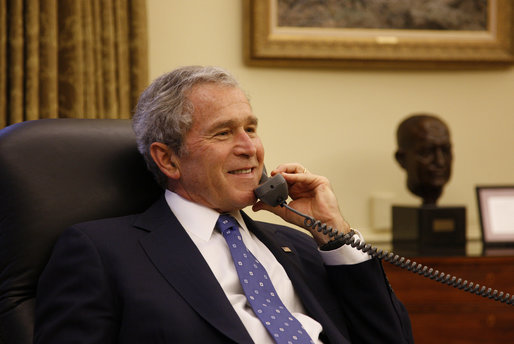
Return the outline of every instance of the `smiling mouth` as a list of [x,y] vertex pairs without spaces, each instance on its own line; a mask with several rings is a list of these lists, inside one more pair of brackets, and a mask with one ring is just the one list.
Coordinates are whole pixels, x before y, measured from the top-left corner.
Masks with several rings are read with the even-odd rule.
[[252,168],[248,168],[246,169],[242,169],[238,170],[230,171],[227,173],[234,174],[247,174],[251,173],[253,169]]

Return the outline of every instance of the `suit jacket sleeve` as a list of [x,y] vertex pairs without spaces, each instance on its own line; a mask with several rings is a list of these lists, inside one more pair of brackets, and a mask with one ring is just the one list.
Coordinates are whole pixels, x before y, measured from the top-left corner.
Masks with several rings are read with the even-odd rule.
[[326,266],[329,280],[333,286],[346,318],[348,329],[352,343],[414,343],[408,314],[402,303],[397,299],[388,282],[380,262],[377,258],[365,262],[353,265]]
[[[281,226],[259,223],[258,227],[272,234],[262,237],[263,242],[267,242],[269,247],[273,248],[275,242],[280,246],[293,246],[296,253],[295,257],[300,260],[298,265],[281,258],[280,248],[275,250],[277,258],[286,269],[296,289],[306,306],[307,295],[301,292],[307,286],[331,321],[322,321],[322,317],[311,308],[311,315],[322,323],[328,342],[339,342],[333,330],[337,331],[352,343],[367,343],[371,344],[382,343],[413,343],[410,321],[407,311],[395,295],[388,282],[380,261],[374,258],[358,264],[350,265],[325,265],[314,241],[311,237],[297,230]],[[293,266],[297,266],[302,272],[297,274]]]

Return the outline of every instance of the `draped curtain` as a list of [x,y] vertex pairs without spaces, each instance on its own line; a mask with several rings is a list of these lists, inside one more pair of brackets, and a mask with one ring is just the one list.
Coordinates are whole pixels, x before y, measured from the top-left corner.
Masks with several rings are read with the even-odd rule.
[[130,118],[131,112],[137,101],[138,96],[148,81],[146,0],[0,0],[0,128],[18,122],[43,118]]

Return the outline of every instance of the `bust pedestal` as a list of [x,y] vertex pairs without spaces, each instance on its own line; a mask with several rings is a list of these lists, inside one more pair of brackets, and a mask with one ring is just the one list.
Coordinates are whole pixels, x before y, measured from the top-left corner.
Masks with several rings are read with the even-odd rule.
[[392,206],[393,238],[393,253],[405,255],[465,255],[466,239],[466,211],[465,207],[459,206],[450,206],[446,207],[432,206],[422,206],[418,207],[406,206]]

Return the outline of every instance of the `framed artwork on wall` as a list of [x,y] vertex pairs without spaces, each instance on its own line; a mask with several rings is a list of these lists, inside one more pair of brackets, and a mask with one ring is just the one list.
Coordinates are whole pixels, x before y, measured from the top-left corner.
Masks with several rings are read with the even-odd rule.
[[422,1],[400,0],[393,1],[387,0],[320,1],[316,0],[244,0],[244,54],[246,63],[253,66],[312,67],[338,67],[450,68],[505,67],[514,63],[514,2],[509,0],[470,0],[455,2],[440,0]]
[[510,186],[477,186],[476,191],[482,236],[484,247],[493,246],[507,246],[514,247],[514,185]]

